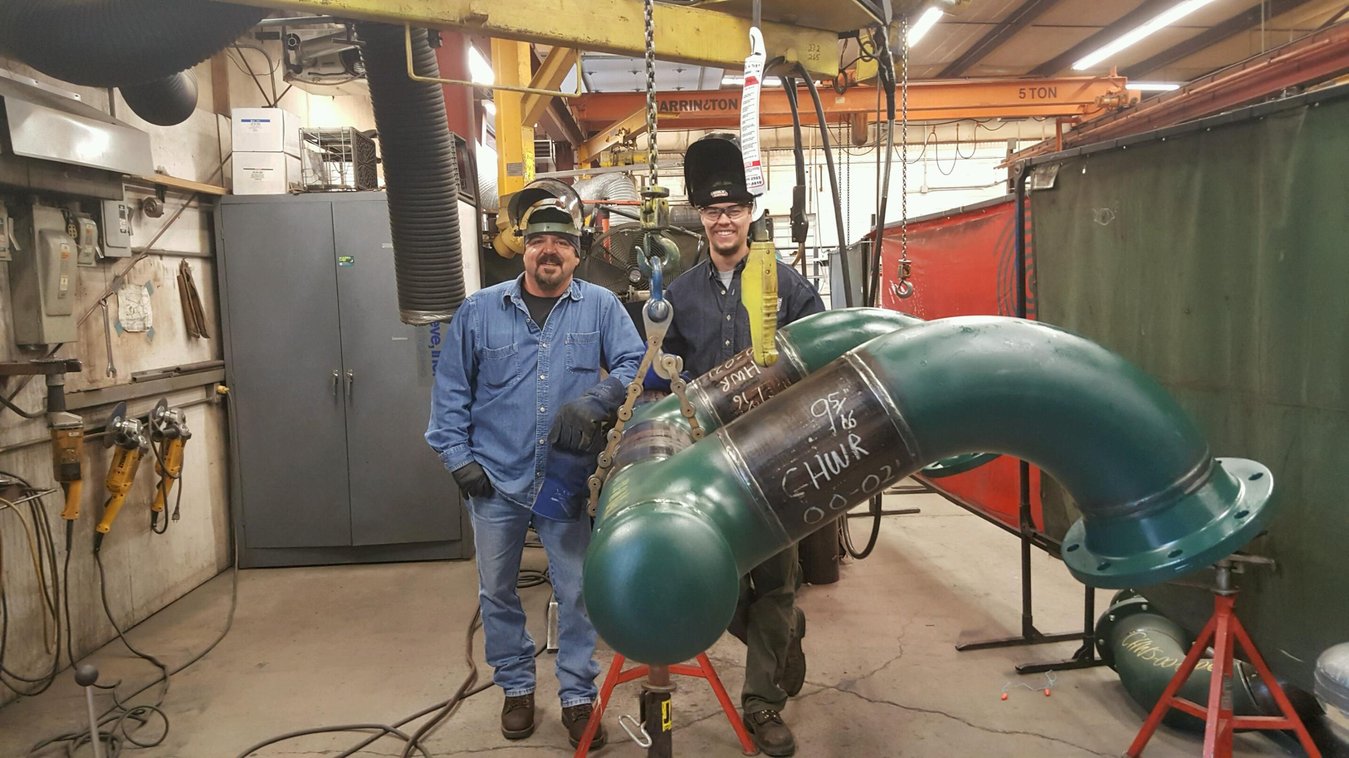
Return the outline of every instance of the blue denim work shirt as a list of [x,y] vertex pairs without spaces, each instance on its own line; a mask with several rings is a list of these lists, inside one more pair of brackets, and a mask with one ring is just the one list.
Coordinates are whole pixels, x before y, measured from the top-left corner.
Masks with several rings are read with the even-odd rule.
[[576,279],[558,300],[542,328],[533,322],[521,294],[522,276],[475,292],[464,301],[448,327],[436,367],[430,419],[425,437],[450,472],[476,459],[501,495],[525,507],[532,505],[546,465],[549,432],[557,408],[599,383],[601,366],[626,385],[633,379],[645,349],[634,325],[616,296],[604,288]]

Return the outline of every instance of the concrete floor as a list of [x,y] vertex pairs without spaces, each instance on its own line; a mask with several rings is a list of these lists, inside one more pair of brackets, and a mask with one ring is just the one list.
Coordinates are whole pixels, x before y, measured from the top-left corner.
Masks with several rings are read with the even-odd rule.
[[[959,640],[1009,635],[1019,627],[1018,547],[1015,538],[933,495],[892,496],[886,507],[922,507],[919,515],[887,517],[876,551],[865,561],[845,563],[839,584],[804,587],[799,601],[809,617],[807,684],[783,714],[797,736],[799,756],[1114,756],[1123,754],[1146,715],[1126,695],[1113,672],[1104,668],[1054,673],[1051,697],[1044,697],[1045,676],[1016,676],[1013,666],[1029,660],[1056,660],[1072,654],[1075,643],[958,653],[952,645]],[[297,729],[354,722],[392,723],[451,695],[466,674],[463,633],[475,606],[476,575],[470,562],[249,570],[240,573],[238,607],[232,631],[210,655],[174,677],[164,707],[172,728],[161,746],[134,752],[139,756],[230,756],[269,736]],[[539,665],[539,728],[529,740],[509,744],[499,733],[500,690],[491,689],[468,700],[427,742],[431,755],[569,755],[549,656]],[[220,632],[229,606],[231,580],[228,571],[129,632],[132,643],[173,666],[187,660]],[[82,694],[67,671],[47,693],[0,709],[0,756],[22,756],[39,740],[80,727],[84,708]],[[705,682],[681,679],[675,701],[675,755],[736,756],[742,751]],[[1036,624],[1044,632],[1069,631],[1081,623],[1082,590],[1059,562],[1034,552]],[[150,681],[155,671],[114,642],[89,658],[103,671],[103,681],[122,678],[124,693]],[[254,756],[336,755],[362,741],[360,734],[309,736],[259,751]],[[638,683],[621,686],[606,717],[612,744],[598,754],[614,757],[646,755],[616,728],[617,715],[637,712]],[[743,672],[743,647],[728,634],[709,653],[736,703]],[[1201,739],[1162,728],[1149,745],[1149,757],[1200,755]],[[543,586],[522,591],[536,637],[540,640],[548,589]],[[1237,735],[1237,756],[1284,754],[1259,735]],[[361,755],[400,755],[402,744],[385,738]],[[543,568],[543,551],[529,550],[525,564]],[[1097,608],[1103,609],[1111,593],[1099,592]]]

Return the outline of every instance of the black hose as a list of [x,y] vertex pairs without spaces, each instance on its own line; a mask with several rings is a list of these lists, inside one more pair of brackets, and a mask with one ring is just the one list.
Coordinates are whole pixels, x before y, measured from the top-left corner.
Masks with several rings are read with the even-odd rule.
[[190,69],[159,80],[121,88],[121,96],[136,114],[152,124],[157,124],[163,127],[172,127],[187,120],[197,108],[197,77]]
[[170,77],[197,64],[234,41],[268,13],[265,9],[201,0],[41,0],[0,0],[0,52],[61,80],[82,86],[117,87],[144,84]]
[[[441,85],[413,81],[408,77],[404,27],[365,22],[356,24],[367,73],[382,152],[392,234],[400,313],[404,323],[421,324],[449,320],[464,298],[457,202],[459,187],[455,143],[449,130]],[[413,62],[418,76],[439,77],[439,68],[425,29],[412,31]]]
[[171,76],[143,84],[120,87],[121,94],[128,106],[142,119],[150,123],[162,126],[174,126],[187,120],[195,110],[198,98],[198,86],[196,77],[191,70],[185,70]]
[[[878,34],[878,77],[885,91],[887,107],[887,131],[884,176],[880,196],[880,203],[875,228],[868,293],[865,303],[873,307],[879,307],[880,303],[879,297],[884,233],[892,165],[894,126],[896,111],[895,101],[896,81],[893,58],[885,30],[883,27]],[[907,185],[901,190],[907,193]]]
[[846,235],[841,207],[839,201],[839,189],[826,118],[820,97],[812,76],[801,62],[795,65],[799,75],[804,81],[811,96],[818,120],[822,138],[822,145],[829,176],[835,214],[837,239],[844,290],[844,302],[846,308],[854,306],[851,272],[846,246]]

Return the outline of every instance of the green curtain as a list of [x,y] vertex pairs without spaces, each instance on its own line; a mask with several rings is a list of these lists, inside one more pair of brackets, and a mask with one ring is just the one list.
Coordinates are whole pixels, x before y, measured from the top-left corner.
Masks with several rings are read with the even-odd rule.
[[[1031,193],[1040,318],[1094,340],[1130,359],[1162,382],[1200,424],[1217,456],[1252,457],[1273,469],[1279,502],[1272,526],[1250,549],[1277,561],[1276,569],[1256,567],[1238,578],[1237,612],[1273,669],[1309,691],[1316,658],[1325,647],[1349,640],[1349,567],[1340,561],[1349,551],[1349,86],[1277,111],[1060,162],[1055,187]],[[1147,591],[1151,598],[1194,632],[1212,610],[1210,597],[1198,591],[1166,587]],[[1045,480],[1046,519],[1063,524],[1076,517],[1061,487]]]

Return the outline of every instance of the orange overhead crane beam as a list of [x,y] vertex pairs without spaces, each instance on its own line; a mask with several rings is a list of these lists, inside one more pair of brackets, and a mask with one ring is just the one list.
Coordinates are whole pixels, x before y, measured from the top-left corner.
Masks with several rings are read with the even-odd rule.
[[[1018,79],[924,80],[908,83],[908,118],[912,121],[926,121],[981,118],[1074,117],[1088,119],[1111,112],[1129,102],[1123,76]],[[735,89],[697,91],[662,91],[655,94],[661,129],[707,129],[739,125],[741,90]],[[577,120],[587,132],[601,131],[624,120],[645,107],[645,92],[591,93],[571,100],[569,104]],[[844,122],[855,114],[876,114],[877,92],[874,86],[853,86],[840,95],[828,86],[821,86],[820,95],[828,120]],[[764,88],[761,94],[761,126],[791,125],[791,113],[786,94],[779,88]],[[798,97],[803,122],[814,122],[814,109],[807,90],[801,88]]]

